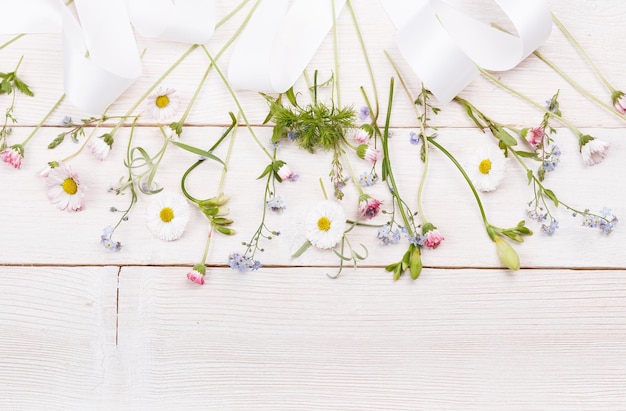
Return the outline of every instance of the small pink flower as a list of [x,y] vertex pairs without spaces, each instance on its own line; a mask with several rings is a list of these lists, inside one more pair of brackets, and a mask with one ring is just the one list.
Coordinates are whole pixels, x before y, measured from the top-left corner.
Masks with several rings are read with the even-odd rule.
[[380,150],[371,147],[365,144],[362,144],[357,147],[357,154],[359,158],[365,159],[373,163],[379,160],[382,154]]
[[423,235],[423,245],[429,248],[434,249],[441,244],[445,238],[444,237],[437,229],[434,229],[429,231]]
[[361,199],[359,203],[359,212],[361,216],[366,218],[371,219],[375,217],[379,214],[382,202],[374,198],[368,196]]
[[354,140],[360,144],[365,144],[370,140],[370,136],[368,132],[360,128],[356,130],[352,136]]
[[525,138],[526,140],[533,149],[536,149],[542,145],[544,137],[545,137],[545,133],[544,129],[538,126],[527,130]]
[[4,149],[4,150],[0,152],[0,158],[5,162],[12,166],[16,169],[20,169],[22,164],[23,156],[21,149],[17,146],[11,146],[13,147],[8,147]]
[[103,138],[98,137],[92,140],[88,143],[87,147],[95,158],[103,162],[111,151],[111,145]]
[[204,275],[198,271],[194,269],[187,273],[187,277],[190,281],[200,285],[202,285],[206,282],[204,280]]
[[621,114],[626,114],[626,96],[623,92],[619,91],[616,91],[612,96],[614,108]]
[[596,165],[603,161],[603,160],[607,154],[610,147],[609,143],[602,140],[595,138],[591,139],[581,146],[581,152],[583,160],[587,166],[591,166]]
[[288,180],[292,181],[296,181],[299,177],[299,175],[293,172],[287,164],[285,163],[279,168],[277,172],[279,176],[282,181]]

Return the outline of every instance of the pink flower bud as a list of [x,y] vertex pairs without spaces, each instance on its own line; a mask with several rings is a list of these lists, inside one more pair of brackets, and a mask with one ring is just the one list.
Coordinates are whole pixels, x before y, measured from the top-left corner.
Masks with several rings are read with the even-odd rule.
[[533,149],[536,149],[542,145],[545,136],[545,132],[543,128],[539,127],[533,127],[535,128],[528,129],[525,138],[526,140]]
[[195,270],[193,270],[189,272],[188,271],[187,276],[188,280],[200,285],[203,285],[205,281],[204,280],[204,275],[199,272]]
[[375,217],[379,214],[382,202],[374,198],[370,197],[366,197],[361,199],[359,203],[359,212],[361,216],[370,219]]

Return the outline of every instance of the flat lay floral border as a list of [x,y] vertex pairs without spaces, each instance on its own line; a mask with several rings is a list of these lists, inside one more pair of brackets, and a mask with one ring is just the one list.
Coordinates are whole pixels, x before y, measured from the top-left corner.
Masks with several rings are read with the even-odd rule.
[[[520,269],[520,260],[514,245],[533,233],[526,220],[512,222],[508,228],[491,224],[481,200],[481,193],[496,191],[510,162],[518,162],[532,191],[531,201],[518,205],[527,209],[527,220],[535,222],[541,234],[551,236],[559,231],[556,208],[565,208],[586,227],[596,229],[599,235],[609,235],[616,227],[619,218],[609,209],[592,210],[560,197],[550,176],[557,172],[562,153],[555,141],[556,127],[565,126],[577,138],[582,163],[597,167],[610,152],[608,142],[582,132],[565,116],[560,107],[558,90],[541,102],[534,101],[485,70],[480,73],[488,80],[536,108],[539,121],[520,129],[493,119],[468,100],[457,96],[451,104],[460,105],[477,129],[494,137],[490,143],[476,146],[468,161],[459,161],[437,138],[436,118],[445,115],[446,106],[438,106],[426,88],[411,91],[394,59],[385,54],[395,74],[386,85],[376,84],[370,62],[370,51],[364,43],[358,18],[351,3],[347,0],[345,12],[350,14],[372,82],[359,88],[365,105],[342,104],[337,54],[333,73],[324,79],[315,68],[304,72],[307,88],[273,95],[261,93],[267,108],[265,124],[272,127],[271,141],[263,141],[251,126],[237,94],[230,85],[218,59],[233,41],[228,42],[214,55],[204,45],[193,45],[161,75],[123,115],[109,116],[106,111],[99,116],[77,119],[66,116],[62,122],[63,131],[47,144],[50,151],[70,140],[78,144],[78,150],[65,158],[42,165],[41,175],[49,201],[62,211],[79,212],[84,208],[86,194],[79,175],[72,169],[71,160],[83,151],[91,153],[96,161],[116,161],[108,156],[114,144],[126,144],[124,163],[127,173],[111,191],[130,199],[127,209],[111,209],[119,218],[104,227],[99,239],[105,252],[124,252],[123,241],[116,236],[116,229],[125,222],[139,201],[148,201],[146,227],[154,236],[164,241],[175,241],[183,235],[195,208],[207,219],[207,239],[198,262],[187,272],[187,279],[198,284],[204,284],[210,243],[223,235],[243,236],[240,249],[224,256],[224,263],[234,270],[246,272],[262,268],[261,254],[269,242],[281,233],[270,226],[266,217],[271,213],[279,215],[285,211],[287,200],[281,194],[281,184],[297,184],[300,172],[280,158],[280,145],[292,145],[311,153],[331,153],[327,180],[321,179],[319,202],[312,205],[304,220],[304,241],[292,257],[296,259],[312,247],[334,253],[338,262],[337,276],[346,264],[356,267],[374,251],[350,241],[351,230],[358,225],[370,229],[381,247],[402,243],[406,249],[399,260],[389,261],[385,269],[397,280],[406,273],[414,280],[419,277],[427,253],[445,245],[446,236],[454,234],[440,232],[435,221],[430,221],[423,207],[423,195],[432,152],[439,151],[454,166],[473,194],[487,235],[492,240],[502,265],[512,270]],[[245,126],[259,148],[266,165],[253,183],[264,185],[263,198],[257,200],[264,210],[256,228],[242,233],[231,218],[228,205],[231,193],[223,192],[234,134]],[[57,110],[65,96],[61,96],[26,138],[17,142],[12,134],[15,107],[37,97],[35,80],[21,77],[22,58],[11,67],[0,67],[0,101],[6,108],[0,131],[0,157],[7,165],[19,170],[27,160],[32,138]],[[220,78],[238,108],[237,112],[224,113],[231,123],[209,150],[185,143],[185,122],[209,75]],[[594,72],[606,87],[606,96],[597,97],[573,80],[547,56],[537,50],[534,54],[601,109],[609,111],[622,120],[626,119],[626,95],[611,84],[557,17],[552,20],[579,53],[582,62]],[[389,149],[390,144],[411,144],[419,147],[423,170],[417,181],[417,200],[406,198],[396,183],[394,162]],[[210,63],[193,96],[182,96],[167,84],[167,75],[193,52],[202,52]],[[199,156],[180,177],[180,191],[166,190],[158,185],[157,172],[169,146],[174,146]],[[203,162],[214,162],[223,168],[218,193],[210,198],[197,198],[187,189],[187,179]],[[412,102],[419,127],[403,140],[391,138],[391,114],[399,99],[393,97],[399,94]],[[157,122],[163,138],[161,149],[153,153],[135,144],[133,137],[142,130],[135,124],[144,117]],[[383,184],[389,193],[383,198],[371,194],[370,187]],[[356,205],[343,200],[346,189],[358,193]],[[116,133],[122,127],[130,127],[128,142],[121,142]],[[355,174],[353,163],[367,164],[367,171]],[[18,36],[0,47],[20,47]],[[223,159],[214,153],[222,145],[229,146]],[[380,215],[387,217],[385,224],[373,224],[372,219]],[[249,14],[230,40],[236,39],[248,20]],[[356,210],[357,219],[348,219],[346,210]],[[386,112],[380,111],[381,99],[387,99]],[[100,126],[113,126],[102,134]],[[378,89],[386,90],[386,95],[378,96]]]

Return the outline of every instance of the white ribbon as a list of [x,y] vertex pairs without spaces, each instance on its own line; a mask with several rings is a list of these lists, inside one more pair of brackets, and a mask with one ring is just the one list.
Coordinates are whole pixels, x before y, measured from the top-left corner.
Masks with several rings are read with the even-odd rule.
[[551,14],[546,0],[494,0],[507,15],[517,30],[519,36],[512,35],[485,24],[457,10],[441,0],[381,0],[390,18],[398,29],[397,38],[398,49],[414,72],[440,102],[447,103],[465,88],[479,73],[476,65],[488,70],[502,71],[512,69],[536,49],[549,36],[552,26]]
[[[228,79],[235,88],[274,93],[286,91],[297,81],[333,25],[333,9],[331,0],[295,0],[291,2],[287,0],[265,0],[260,4],[239,38],[231,56],[228,71]],[[339,14],[346,0],[335,0],[334,16]]]
[[171,0],[127,0],[131,19],[134,27],[142,36],[188,43],[199,44],[208,42],[214,31],[216,21],[214,2],[205,0],[176,0],[174,4]]
[[[63,33],[64,67],[64,86],[68,99],[77,107],[89,113],[100,113],[120,96],[141,74],[141,63],[132,28],[130,12],[133,18],[132,23],[136,30],[144,36],[191,43],[204,43],[212,36],[215,24],[214,0],[109,0],[105,1],[83,0],[74,0],[73,6],[68,7],[60,0],[3,0],[0,4],[0,16],[20,16],[0,25],[0,34],[37,33]],[[75,8],[75,15],[70,8]]]

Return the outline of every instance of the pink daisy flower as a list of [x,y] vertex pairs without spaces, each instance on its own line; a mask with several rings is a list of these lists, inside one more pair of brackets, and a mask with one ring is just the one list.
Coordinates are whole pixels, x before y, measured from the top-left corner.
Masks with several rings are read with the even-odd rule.
[[359,213],[362,217],[366,218],[371,219],[375,217],[379,214],[382,202],[374,198],[368,196],[364,196],[359,202]]
[[71,171],[69,167],[62,163],[50,170],[46,178],[46,183],[48,187],[48,197],[52,204],[54,204],[61,210],[66,210],[71,212],[76,211],[81,211],[84,206],[84,196],[83,189],[79,183],[77,175]]
[[20,169],[22,164],[23,156],[23,148],[18,145],[14,145],[6,148],[0,152],[0,158],[5,162],[12,166],[16,169]]

